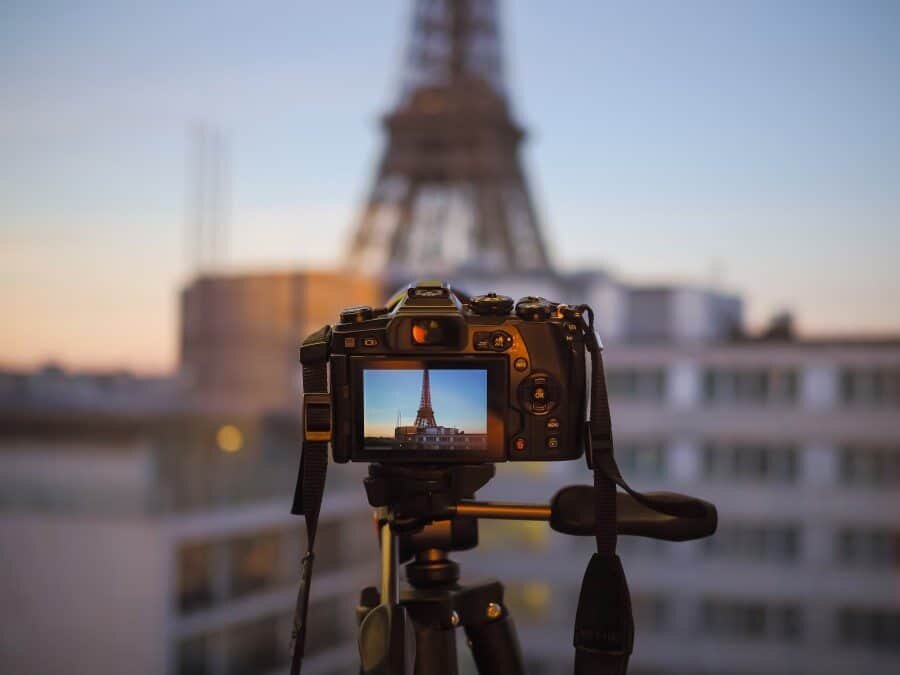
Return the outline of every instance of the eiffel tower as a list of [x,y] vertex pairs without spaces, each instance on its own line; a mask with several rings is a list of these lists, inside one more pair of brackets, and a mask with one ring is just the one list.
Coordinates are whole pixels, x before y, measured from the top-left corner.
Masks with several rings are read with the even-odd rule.
[[438,427],[437,426],[431,401],[429,371],[425,368],[423,375],[420,404],[414,425],[418,429]]
[[383,119],[388,141],[377,169],[375,181],[352,242],[349,262],[353,269],[383,276],[390,283],[420,277],[553,273],[518,152],[525,133],[511,116],[504,84],[496,0],[415,0],[412,34],[401,97],[394,110]]

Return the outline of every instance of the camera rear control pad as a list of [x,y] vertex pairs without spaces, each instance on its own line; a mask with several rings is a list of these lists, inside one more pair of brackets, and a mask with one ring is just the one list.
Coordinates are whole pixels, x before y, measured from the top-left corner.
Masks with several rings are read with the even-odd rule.
[[548,413],[558,405],[560,397],[560,388],[558,382],[550,375],[543,373],[536,373],[524,379],[519,386],[518,393],[520,402],[526,411],[535,415],[544,415]]

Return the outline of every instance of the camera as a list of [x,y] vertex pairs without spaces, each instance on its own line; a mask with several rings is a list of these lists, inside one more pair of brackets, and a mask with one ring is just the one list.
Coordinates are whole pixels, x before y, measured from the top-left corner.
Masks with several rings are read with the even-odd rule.
[[[295,613],[293,673],[298,673],[304,652],[316,534],[327,472],[329,442],[336,462],[361,461],[370,464],[364,484],[369,504],[376,509],[381,555],[381,586],[363,589],[358,609],[361,672],[371,675],[387,673],[457,673],[454,628],[463,627],[479,672],[522,675],[522,657],[499,581],[461,586],[459,566],[447,553],[476,547],[478,519],[546,521],[558,533],[594,537],[597,547],[584,576],[574,621],[575,673],[625,673],[635,628],[625,574],[615,550],[619,533],[677,541],[706,537],[716,530],[716,507],[693,497],[666,492],[641,494],[627,484],[616,465],[601,346],[594,329],[594,311],[587,305],[570,306],[531,296],[514,301],[494,292],[472,298],[440,281],[419,281],[395,296],[384,308],[352,307],[341,312],[339,323],[319,329],[304,340],[299,356],[303,369],[303,446],[292,512],[305,516],[307,540]],[[476,501],[475,493],[493,477],[497,461],[574,459],[586,453],[594,484],[563,487],[547,505]],[[400,591],[397,566],[404,562],[408,587]],[[590,375],[590,420],[586,420],[588,371]]]
[[584,334],[575,320],[576,310],[538,297],[525,297],[514,303],[511,298],[494,293],[470,297],[440,281],[419,281],[395,296],[384,308],[356,307],[344,309],[330,333],[329,366],[333,412],[332,447],[335,462],[420,463],[439,464],[569,460],[581,456],[583,448],[586,386]]

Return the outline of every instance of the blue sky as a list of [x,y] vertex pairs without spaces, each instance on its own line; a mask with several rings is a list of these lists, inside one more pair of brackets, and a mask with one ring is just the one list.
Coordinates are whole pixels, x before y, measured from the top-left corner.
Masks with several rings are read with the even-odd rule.
[[[383,370],[364,370],[364,436],[393,437],[399,410],[403,426],[414,424],[421,396],[423,370]],[[468,433],[487,433],[487,372],[483,370],[463,370],[431,369],[429,374],[432,405],[438,425],[460,429]]]
[[[391,106],[397,92],[408,20],[408,1],[128,3],[7,2],[0,11],[0,213],[3,258],[0,309],[9,320],[0,340],[0,362],[27,365],[55,358],[72,365],[163,370],[173,367],[177,351],[177,290],[186,278],[184,221],[186,137],[191,122],[204,119],[229,133],[233,158],[233,226],[228,263],[238,269],[332,264],[339,260],[383,142],[376,119]],[[745,295],[750,323],[760,324],[776,309],[794,309],[805,333],[900,331],[900,31],[900,2],[785,2],[510,0],[502,4],[508,79],[516,115],[531,131],[524,158],[554,258],[563,268],[604,265],[632,281],[715,281]]]

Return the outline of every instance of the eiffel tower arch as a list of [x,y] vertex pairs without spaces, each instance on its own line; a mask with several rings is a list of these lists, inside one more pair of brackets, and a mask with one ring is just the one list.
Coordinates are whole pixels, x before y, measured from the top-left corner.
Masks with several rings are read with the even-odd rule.
[[350,263],[354,270],[381,275],[391,283],[426,276],[442,277],[552,274],[551,264],[518,152],[525,134],[512,117],[504,83],[496,0],[415,0],[412,33],[401,96],[394,110],[383,119],[388,141],[378,165],[375,180],[351,244]]

